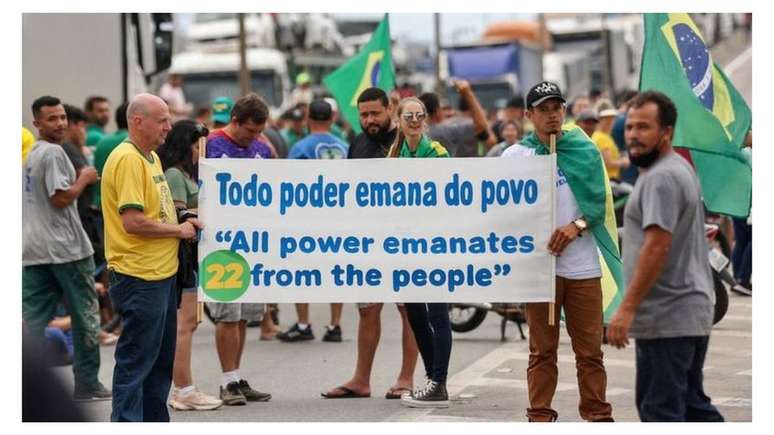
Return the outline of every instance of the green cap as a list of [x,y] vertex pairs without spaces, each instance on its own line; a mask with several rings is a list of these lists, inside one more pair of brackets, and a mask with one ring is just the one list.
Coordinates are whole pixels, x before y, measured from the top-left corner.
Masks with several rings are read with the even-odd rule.
[[214,122],[226,124],[230,123],[231,117],[231,111],[234,105],[234,101],[229,97],[219,97],[215,99],[212,105],[212,111],[213,113],[212,118]]
[[305,72],[302,72],[297,75],[296,80],[296,84],[299,86],[306,84],[311,83],[311,77],[309,73]]

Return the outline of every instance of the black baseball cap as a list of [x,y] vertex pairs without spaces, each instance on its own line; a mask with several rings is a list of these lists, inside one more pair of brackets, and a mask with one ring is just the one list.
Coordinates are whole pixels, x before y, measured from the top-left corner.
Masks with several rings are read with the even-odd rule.
[[544,81],[537,84],[531,88],[527,95],[526,102],[528,108],[532,108],[549,99],[559,99],[562,103],[566,103],[566,101],[562,94],[558,85],[554,83],[546,81]]
[[333,115],[333,111],[331,105],[326,101],[322,99],[318,99],[311,102],[309,106],[309,119],[319,121],[330,121]]

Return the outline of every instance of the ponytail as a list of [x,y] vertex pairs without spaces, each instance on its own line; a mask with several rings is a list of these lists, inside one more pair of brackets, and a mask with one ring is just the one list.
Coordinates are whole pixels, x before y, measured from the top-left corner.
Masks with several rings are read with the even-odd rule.
[[398,126],[398,133],[395,140],[389,149],[387,157],[390,158],[395,158],[399,156],[400,152],[405,136],[402,130]]

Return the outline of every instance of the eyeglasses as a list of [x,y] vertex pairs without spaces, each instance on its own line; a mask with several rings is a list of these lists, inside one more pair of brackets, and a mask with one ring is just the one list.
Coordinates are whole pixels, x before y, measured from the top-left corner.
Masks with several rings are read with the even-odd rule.
[[417,121],[420,122],[425,120],[427,116],[426,113],[422,112],[415,112],[417,113],[409,112],[405,112],[402,114],[402,118],[406,121],[411,121],[412,119]]

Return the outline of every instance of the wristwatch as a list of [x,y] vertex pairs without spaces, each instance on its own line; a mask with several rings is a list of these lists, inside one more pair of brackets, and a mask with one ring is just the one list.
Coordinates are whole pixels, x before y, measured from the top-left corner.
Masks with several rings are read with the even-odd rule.
[[586,221],[582,217],[577,219],[572,222],[578,230],[579,231],[578,236],[581,237],[583,232],[588,228],[588,225]]

